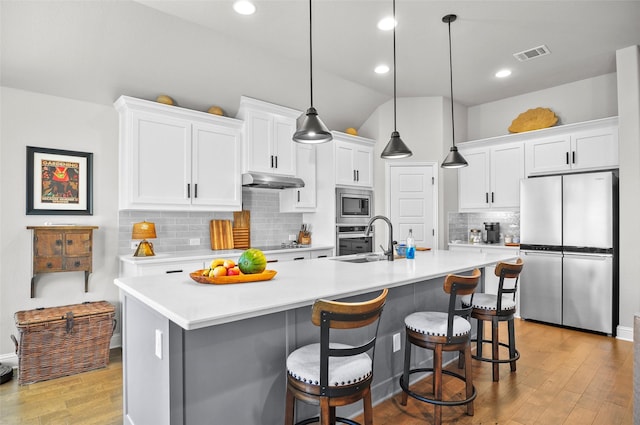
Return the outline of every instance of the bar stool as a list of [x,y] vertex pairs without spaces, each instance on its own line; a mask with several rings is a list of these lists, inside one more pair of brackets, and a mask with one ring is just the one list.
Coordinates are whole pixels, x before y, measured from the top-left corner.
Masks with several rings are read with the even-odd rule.
[[[403,391],[401,401],[402,406],[407,406],[408,396],[427,403],[434,404],[434,424],[439,425],[442,421],[442,406],[448,406],[467,405],[467,415],[474,416],[473,401],[477,395],[473,382],[470,345],[471,325],[468,319],[471,307],[459,307],[458,297],[468,295],[472,297],[481,275],[480,269],[475,269],[470,276],[455,275],[451,274],[446,276],[443,287],[444,291],[449,294],[448,312],[415,312],[405,318],[406,336],[405,343],[404,370],[400,380],[400,385]],[[442,378],[443,373],[465,382],[466,392],[465,399],[459,400],[443,400],[442,392],[443,384]],[[433,397],[428,397],[417,393],[409,389],[409,379],[410,375],[418,372],[433,372]],[[433,351],[433,367],[410,369],[411,359],[411,344]],[[443,351],[459,351],[465,358],[464,365],[465,371],[464,376],[442,368],[442,361]]]
[[[311,322],[320,328],[320,342],[304,346],[293,351],[287,358],[287,380],[285,425],[293,425],[295,404],[295,399],[320,406],[320,416],[300,421],[297,425],[319,422],[323,425],[329,425],[338,422],[354,425],[360,425],[356,422],[336,416],[336,407],[350,404],[363,399],[365,425],[373,425],[373,414],[370,387],[373,377],[373,364],[379,321],[388,293],[388,289],[383,289],[379,296],[369,301],[350,303],[322,300],[317,301],[313,304]],[[369,327],[365,341],[357,345],[348,345],[331,341],[331,329],[345,330]]]
[[[516,310],[516,303],[515,298],[517,290],[519,275],[523,266],[523,260],[519,258],[515,263],[502,262],[497,264],[494,271],[495,275],[500,277],[497,294],[476,293],[472,300],[463,300],[464,305],[472,308],[471,317],[477,320],[476,354],[472,356],[474,359],[492,363],[492,377],[494,382],[499,381],[499,364],[504,363],[510,363],[511,372],[516,372],[516,362],[520,356],[515,343],[514,317]],[[498,329],[500,321],[507,321],[508,327],[508,344],[500,342]],[[484,339],[484,321],[491,321],[492,333],[491,339]],[[490,343],[492,347],[492,358],[483,357],[483,343]],[[509,358],[499,359],[499,346],[507,347],[509,351]]]

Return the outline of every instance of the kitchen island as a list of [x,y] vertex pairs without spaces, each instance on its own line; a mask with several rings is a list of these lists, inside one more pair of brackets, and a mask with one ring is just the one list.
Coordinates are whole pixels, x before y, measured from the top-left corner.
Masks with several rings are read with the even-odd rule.
[[[442,289],[443,277],[450,273],[461,273],[514,258],[507,254],[480,254],[443,251],[417,252],[415,261],[405,260],[351,263],[328,258],[278,263],[268,266],[278,272],[273,280],[240,284],[210,285],[195,283],[187,273],[123,278],[114,280],[121,291],[123,307],[124,423],[133,425],[158,424],[244,424],[269,425],[283,423],[287,355],[299,346],[319,339],[319,331],[310,322],[310,307],[317,298],[357,300],[369,298],[382,288],[391,288],[381,322],[374,369],[373,399],[380,400],[398,391],[397,378],[402,370],[402,350],[393,352],[392,335],[403,332],[405,316],[413,311],[425,309],[446,310],[446,297]],[[338,411],[342,417],[356,413],[362,407],[357,403]],[[303,417],[314,410],[299,403],[299,411]],[[429,358],[416,356],[416,363],[425,363]]]

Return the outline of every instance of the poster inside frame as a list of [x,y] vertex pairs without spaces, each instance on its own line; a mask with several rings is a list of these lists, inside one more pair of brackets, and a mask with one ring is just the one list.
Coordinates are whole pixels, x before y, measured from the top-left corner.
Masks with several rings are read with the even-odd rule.
[[26,215],[93,215],[92,182],[93,153],[89,153],[27,146],[27,192]]

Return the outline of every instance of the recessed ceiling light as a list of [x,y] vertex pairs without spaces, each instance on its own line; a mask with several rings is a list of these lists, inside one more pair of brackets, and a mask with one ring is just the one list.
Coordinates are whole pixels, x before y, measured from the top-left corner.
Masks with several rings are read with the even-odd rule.
[[239,0],[234,3],[233,7],[236,12],[242,15],[251,15],[255,13],[256,9],[255,5],[251,2],[247,0]]
[[378,74],[383,74],[388,73],[390,69],[389,68],[387,65],[379,65],[373,70]]
[[512,71],[508,69],[503,69],[495,73],[495,77],[499,78],[503,78],[507,77],[511,75]]
[[378,22],[377,27],[381,30],[385,31],[389,31],[393,29],[395,25],[397,27],[397,23],[391,15],[390,17],[386,17],[382,19]]

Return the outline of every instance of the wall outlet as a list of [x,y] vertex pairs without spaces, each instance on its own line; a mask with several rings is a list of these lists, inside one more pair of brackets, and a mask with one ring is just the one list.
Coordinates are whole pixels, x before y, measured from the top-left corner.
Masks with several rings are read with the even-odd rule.
[[393,352],[398,352],[401,348],[401,340],[400,333],[397,333],[393,335]]
[[134,250],[138,248],[139,244],[139,242],[133,241],[131,243],[131,249]]
[[189,240],[189,244],[192,246],[201,244],[200,243],[200,239],[198,238],[192,238],[190,239]]
[[162,350],[163,342],[162,344],[163,335],[162,331],[156,328],[155,333],[155,355],[160,359],[162,359]]
[[296,241],[297,239],[297,235],[295,234],[289,234],[288,237],[289,241]]

